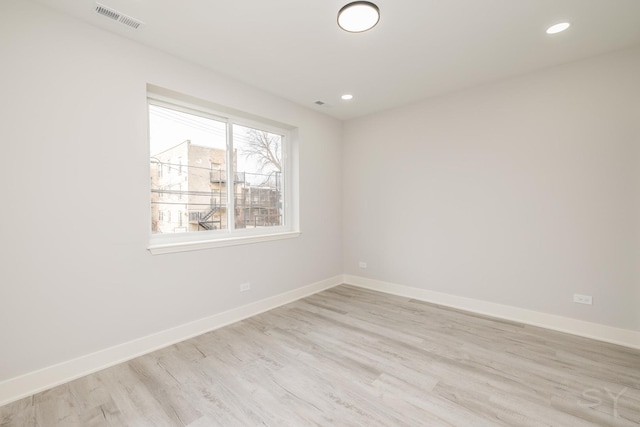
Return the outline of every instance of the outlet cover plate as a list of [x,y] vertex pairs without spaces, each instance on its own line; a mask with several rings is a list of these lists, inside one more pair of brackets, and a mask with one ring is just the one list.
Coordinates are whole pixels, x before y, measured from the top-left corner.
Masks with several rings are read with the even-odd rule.
[[578,294],[574,294],[573,298],[573,302],[583,304],[592,305],[592,296]]

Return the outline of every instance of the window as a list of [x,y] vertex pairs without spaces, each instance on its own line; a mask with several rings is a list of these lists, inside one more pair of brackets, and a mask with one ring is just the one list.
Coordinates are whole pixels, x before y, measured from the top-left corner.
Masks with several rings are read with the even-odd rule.
[[[150,96],[148,101],[149,121],[150,172],[155,179],[151,179],[151,216],[152,220],[150,248],[152,253],[163,253],[298,236],[294,186],[292,144],[289,129],[269,123],[218,112],[208,107],[183,103],[174,99]],[[172,208],[180,208],[177,224],[172,224],[170,214]],[[164,170],[173,171],[164,174],[157,171]],[[167,211],[163,218],[158,212]],[[182,213],[188,220],[183,223]]]

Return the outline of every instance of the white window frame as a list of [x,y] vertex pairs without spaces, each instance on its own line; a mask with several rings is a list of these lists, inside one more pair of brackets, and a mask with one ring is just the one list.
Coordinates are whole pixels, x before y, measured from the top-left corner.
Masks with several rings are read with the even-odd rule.
[[[235,192],[228,190],[234,186],[227,186],[227,229],[179,233],[153,234],[150,222],[148,226],[149,234],[149,244],[147,248],[153,255],[189,251],[299,237],[298,177],[296,141],[292,139],[293,127],[268,120],[245,115],[241,112],[227,113],[225,106],[220,109],[212,108],[205,102],[201,105],[162,95],[149,92],[147,99],[147,119],[150,104],[208,118],[226,123],[227,132],[226,163],[227,183],[234,182],[233,157],[233,124],[282,135],[283,196],[284,200],[283,213],[283,225],[253,229],[235,229]],[[147,137],[147,146],[150,151],[149,137]],[[147,194],[151,194],[151,182]],[[151,166],[147,157],[147,168]],[[152,207],[149,202],[149,214]]]

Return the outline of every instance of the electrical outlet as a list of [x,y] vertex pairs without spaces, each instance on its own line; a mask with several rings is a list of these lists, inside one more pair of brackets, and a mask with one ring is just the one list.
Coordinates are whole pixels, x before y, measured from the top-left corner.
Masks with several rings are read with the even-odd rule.
[[251,284],[249,283],[244,283],[240,285],[240,292],[245,292],[250,290],[251,288]]
[[574,294],[573,298],[573,302],[583,304],[592,305],[592,296],[576,294]]
[[358,264],[359,268],[364,269],[368,268],[367,267],[367,263],[363,261],[360,261]]

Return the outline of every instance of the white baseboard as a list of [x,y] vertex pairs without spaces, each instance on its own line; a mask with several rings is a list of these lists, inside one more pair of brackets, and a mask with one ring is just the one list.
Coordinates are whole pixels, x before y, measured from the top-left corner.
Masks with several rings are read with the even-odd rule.
[[339,275],[334,277],[300,288],[167,330],[109,348],[0,382],[0,406],[9,403],[117,364],[236,322],[344,283],[364,288],[433,303],[502,319],[514,321],[633,348],[640,349],[640,332],[612,327],[565,317],[484,301],[350,275]]
[[530,325],[624,346],[640,350],[640,331],[628,330],[580,320],[536,311],[438,292],[351,275],[344,275],[344,283],[364,288],[432,303],[480,314]]
[[9,403],[117,364],[219,328],[333,287],[343,283],[343,276],[339,275],[301,288],[300,288],[252,303],[202,319],[198,320],[93,353],[0,382],[0,406],[4,405]]

